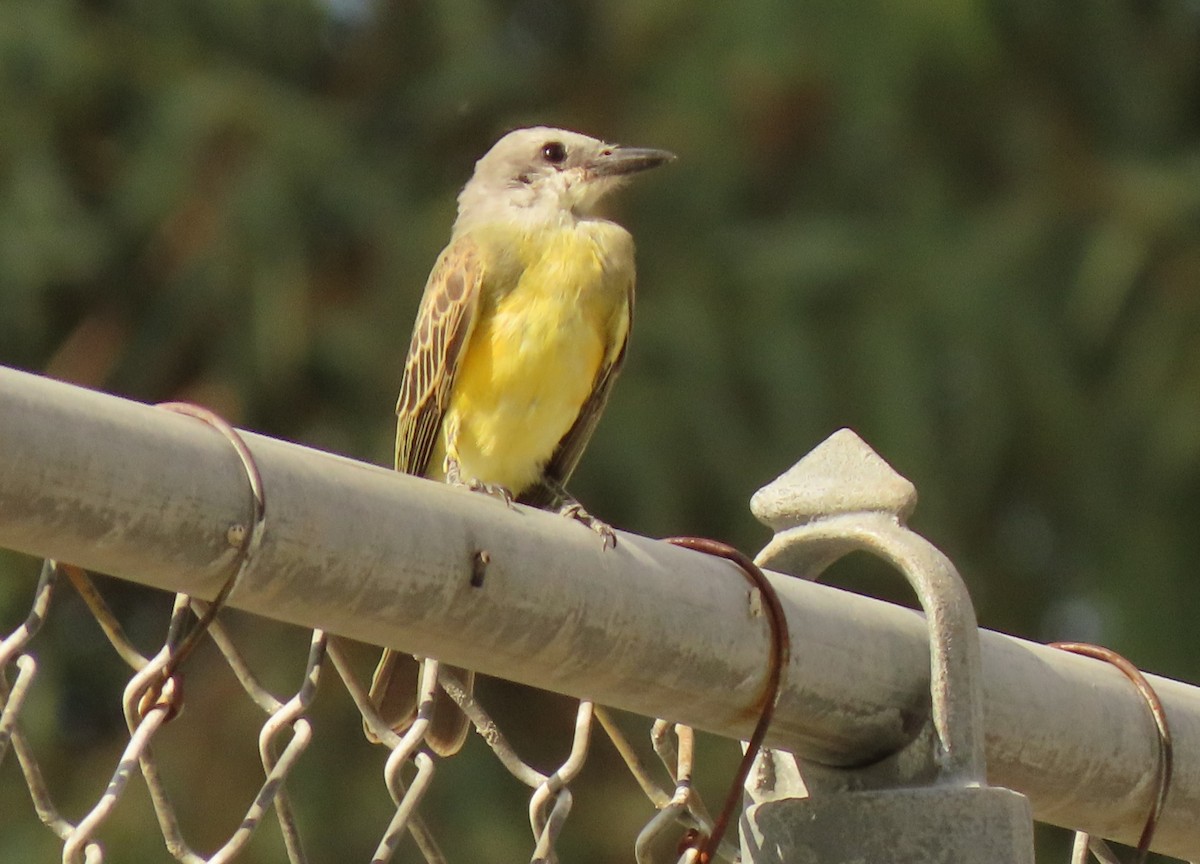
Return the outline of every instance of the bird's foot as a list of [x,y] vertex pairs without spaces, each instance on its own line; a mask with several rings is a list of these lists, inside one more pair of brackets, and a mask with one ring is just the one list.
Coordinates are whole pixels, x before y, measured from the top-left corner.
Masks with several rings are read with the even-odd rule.
[[514,495],[508,488],[499,484],[486,483],[476,478],[465,479],[462,475],[460,466],[457,460],[447,455],[444,465],[446,484],[467,489],[473,492],[478,492],[503,501],[508,508],[514,509]]
[[509,509],[515,509],[514,504],[514,497],[511,491],[505,486],[498,484],[486,483],[477,479],[473,478],[464,484],[466,488],[473,492],[478,492],[503,501]]
[[611,526],[587,512],[579,502],[569,499],[561,505],[557,513],[578,522],[600,535],[603,549],[615,548],[617,541],[616,534]]

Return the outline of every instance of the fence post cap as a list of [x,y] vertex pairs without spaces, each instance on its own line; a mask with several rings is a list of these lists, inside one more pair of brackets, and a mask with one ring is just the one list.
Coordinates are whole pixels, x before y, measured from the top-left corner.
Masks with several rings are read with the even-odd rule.
[[894,469],[851,429],[843,428],[830,436],[787,471],[755,493],[749,506],[756,518],[778,533],[820,517],[854,512],[885,512],[903,522],[917,503],[917,493],[913,484]]

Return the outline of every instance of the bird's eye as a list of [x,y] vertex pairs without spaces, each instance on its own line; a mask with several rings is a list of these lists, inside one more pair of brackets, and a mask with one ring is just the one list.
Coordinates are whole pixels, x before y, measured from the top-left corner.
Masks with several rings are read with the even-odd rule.
[[556,141],[552,141],[544,144],[541,150],[541,155],[546,162],[557,165],[565,161],[567,154],[566,147],[560,142]]

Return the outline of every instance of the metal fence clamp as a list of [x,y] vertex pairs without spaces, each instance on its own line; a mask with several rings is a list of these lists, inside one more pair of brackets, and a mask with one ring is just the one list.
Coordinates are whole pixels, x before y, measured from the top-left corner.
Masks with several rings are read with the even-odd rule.
[[833,563],[853,551],[864,551],[889,563],[909,581],[926,615],[930,649],[930,714],[906,747],[866,766],[846,767],[817,765],[778,751],[764,751],[746,788],[751,802],[742,823],[743,860],[754,864],[884,862],[1033,864],[1032,814],[1027,799],[1014,791],[986,785],[979,639],[974,611],[966,589],[952,564],[937,548],[907,528],[904,521],[916,503],[915,489],[851,430],[840,430],[752,499],[752,511],[776,532],[755,563],[806,579],[816,579]]

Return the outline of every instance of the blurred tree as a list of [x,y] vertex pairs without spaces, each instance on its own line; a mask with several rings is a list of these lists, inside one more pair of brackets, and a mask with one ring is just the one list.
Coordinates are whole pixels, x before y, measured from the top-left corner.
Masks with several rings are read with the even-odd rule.
[[[1195,524],[1200,523],[1200,274],[1200,6],[1190,0],[914,0],[682,2],[280,0],[7,0],[0,8],[0,361],[148,401],[192,398],[251,428],[385,464],[391,451],[391,411],[415,304],[473,161],[506,128],[543,121],[680,153],[680,163],[626,197],[622,217],[640,243],[640,308],[628,365],[574,486],[593,512],[647,534],[710,533],[752,549],[766,538],[744,507],[750,493],[840,426],[853,426],[922,491],[916,524],[961,566],[985,625],[1035,637],[1103,640],[1153,671],[1200,679],[1189,612],[1200,607]],[[312,759],[307,788],[362,787],[306,815],[332,849],[367,853],[386,814],[373,766],[345,706],[327,708],[348,739]],[[520,801],[503,819],[461,825],[467,796],[492,804],[516,793],[480,761],[439,774],[438,794],[461,826],[457,849],[524,849]],[[613,831],[611,815],[573,819],[576,859],[627,855],[632,835]],[[44,651],[66,664],[60,681],[89,676],[78,628],[48,634]],[[6,817],[0,850],[21,860],[45,838],[9,830]],[[69,701],[48,715],[74,729],[92,708]],[[2,621],[20,616],[25,595],[5,589]],[[871,573],[844,572],[851,584],[893,594]],[[94,786],[103,781],[66,761],[58,769]],[[3,573],[32,574],[31,562],[4,558]],[[28,811],[5,791],[0,813]],[[143,835],[140,860],[164,853]],[[154,601],[114,586],[134,607]],[[114,831],[136,835],[140,813]]]

